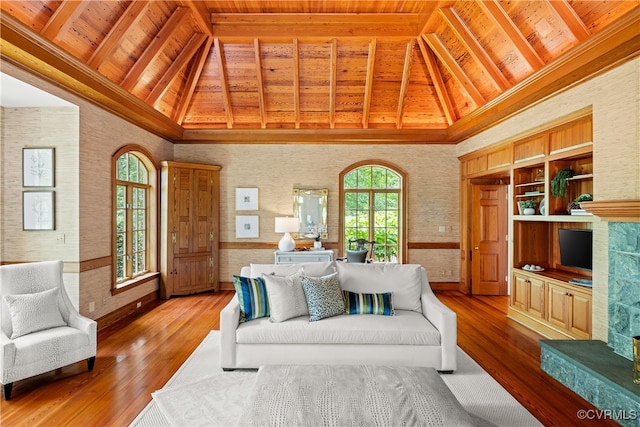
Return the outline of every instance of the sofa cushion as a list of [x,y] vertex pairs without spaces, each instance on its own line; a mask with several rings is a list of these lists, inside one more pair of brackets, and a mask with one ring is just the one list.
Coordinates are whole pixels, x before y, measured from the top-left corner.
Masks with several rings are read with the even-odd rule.
[[359,316],[341,315],[327,318],[317,322],[309,322],[308,316],[303,316],[280,323],[273,323],[265,318],[258,319],[248,323],[240,324],[236,331],[237,344],[369,344],[392,345],[440,345],[440,333],[422,314],[411,311],[401,310],[395,310],[395,316]]
[[328,275],[336,272],[334,262],[315,262],[311,263],[283,264],[250,264],[251,272],[250,277],[261,277],[262,274],[273,274],[281,276],[287,276],[297,273],[301,268],[306,276],[318,277]]
[[240,323],[246,322],[257,318],[269,316],[269,303],[265,284],[263,278],[251,278],[233,275],[233,282],[240,308]]
[[360,314],[389,315],[394,315],[393,300],[393,294],[389,292],[385,293],[356,293],[348,291],[343,291],[345,303],[345,314],[349,314],[353,315]]
[[317,321],[326,318],[338,315],[343,314],[345,309],[343,294],[338,281],[337,272],[330,275],[321,277],[314,277],[302,276],[302,287],[304,291],[307,302],[309,313],[309,321]]
[[42,292],[26,294],[8,295],[4,296],[11,317],[12,331],[11,340],[33,332],[54,328],[67,325],[60,312],[58,305],[59,288],[54,288]]
[[300,271],[294,274],[286,277],[273,275],[262,274],[262,278],[265,283],[269,300],[270,318],[271,322],[281,322],[293,318],[309,314],[306,298],[302,286],[302,275]]
[[410,310],[422,313],[421,304],[421,295],[423,275],[422,268],[419,264],[388,264],[384,263],[356,264],[348,263],[336,263],[341,289],[357,293],[376,293],[393,292],[393,302],[395,310]]

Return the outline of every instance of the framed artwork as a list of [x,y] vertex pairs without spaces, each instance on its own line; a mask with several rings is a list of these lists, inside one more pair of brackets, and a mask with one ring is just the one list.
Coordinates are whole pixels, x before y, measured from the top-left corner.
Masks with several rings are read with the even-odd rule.
[[236,188],[236,211],[249,210],[258,210],[258,188]]
[[55,173],[54,166],[54,148],[23,148],[23,187],[54,187],[54,177]]
[[54,230],[55,209],[54,202],[54,191],[23,191],[23,230]]
[[255,216],[236,216],[236,238],[259,238],[259,218],[256,214]]

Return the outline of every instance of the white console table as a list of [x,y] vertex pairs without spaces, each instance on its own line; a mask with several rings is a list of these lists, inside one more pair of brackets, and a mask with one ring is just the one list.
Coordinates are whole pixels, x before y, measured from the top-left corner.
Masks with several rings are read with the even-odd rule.
[[333,260],[333,250],[319,250],[297,251],[278,251],[280,250],[274,252],[275,260],[275,264],[288,264],[297,263],[320,262],[329,262]]

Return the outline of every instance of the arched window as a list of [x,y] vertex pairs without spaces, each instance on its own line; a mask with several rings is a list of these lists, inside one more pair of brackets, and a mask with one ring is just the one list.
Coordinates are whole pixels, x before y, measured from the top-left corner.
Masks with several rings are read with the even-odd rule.
[[142,283],[147,274],[157,272],[157,253],[156,246],[157,224],[157,169],[155,165],[141,147],[133,146],[127,146],[119,150],[114,156],[114,220],[113,256],[114,264],[114,284],[112,288],[114,293],[130,285]]
[[360,238],[375,242],[374,247],[374,261],[385,262],[404,262],[404,179],[405,173],[399,168],[382,161],[369,161],[353,165],[340,174],[341,190],[341,238],[343,255],[349,246],[349,241]]

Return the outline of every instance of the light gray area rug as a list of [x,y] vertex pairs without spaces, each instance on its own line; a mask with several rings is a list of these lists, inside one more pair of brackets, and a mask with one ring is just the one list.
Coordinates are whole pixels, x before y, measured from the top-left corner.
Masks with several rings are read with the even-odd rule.
[[[212,331],[162,389],[153,393],[153,399],[134,420],[130,425],[136,427],[165,426],[229,426],[236,425],[244,410],[247,397],[251,390],[257,375],[257,370],[238,370],[224,373],[219,366],[219,331]],[[486,426],[538,426],[542,425],[499,384],[462,350],[458,348],[458,368],[453,374],[440,376],[477,425]]]

